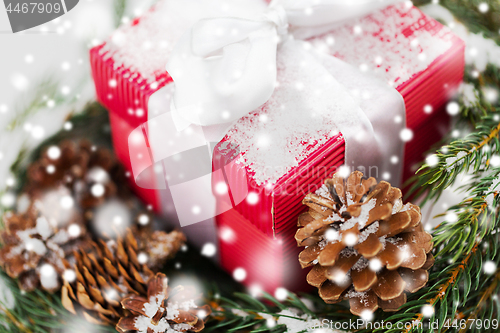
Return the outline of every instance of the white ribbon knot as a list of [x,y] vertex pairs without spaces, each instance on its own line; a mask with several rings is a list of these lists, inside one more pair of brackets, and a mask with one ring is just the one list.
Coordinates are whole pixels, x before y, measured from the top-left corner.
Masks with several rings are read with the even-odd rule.
[[288,33],[288,27],[289,27],[287,15],[285,8],[283,6],[279,5],[274,6],[271,4],[267,11],[263,13],[264,19],[271,22],[275,24],[277,32],[280,37],[285,37]]

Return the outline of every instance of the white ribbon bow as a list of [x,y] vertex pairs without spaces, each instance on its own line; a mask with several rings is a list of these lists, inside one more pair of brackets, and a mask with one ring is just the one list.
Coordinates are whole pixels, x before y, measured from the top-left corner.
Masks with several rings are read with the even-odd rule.
[[233,17],[204,19],[195,24],[188,32],[181,37],[173,51],[167,64],[166,69],[176,85],[171,107],[176,124],[181,129],[193,124],[212,127],[217,133],[224,133],[231,123],[239,119],[263,104],[272,96],[275,86],[277,73],[276,64],[277,51],[279,44],[288,39],[299,38],[307,38],[329,30],[340,22],[365,15],[377,9],[385,7],[398,0],[274,0],[263,14],[253,20]]

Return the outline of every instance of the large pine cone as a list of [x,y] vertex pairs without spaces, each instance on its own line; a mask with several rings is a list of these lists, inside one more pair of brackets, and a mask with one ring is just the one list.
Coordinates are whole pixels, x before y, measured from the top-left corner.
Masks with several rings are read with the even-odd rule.
[[295,236],[299,246],[306,246],[298,257],[302,267],[313,267],[307,276],[308,283],[318,288],[320,297],[327,303],[334,303],[349,298],[351,312],[359,316],[364,311],[372,312],[380,307],[385,311],[395,311],[407,301],[405,291],[412,293],[423,287],[428,279],[428,270],[434,262],[431,252],[433,245],[431,235],[423,230],[421,223],[421,215],[419,207],[410,203],[403,205],[400,190],[383,181],[377,184],[374,178],[365,179],[361,172],[355,171],[346,180],[337,174],[330,179],[314,194],[308,194],[302,202],[310,208],[308,212],[301,214],[298,221],[299,228]]
[[69,266],[67,260],[71,260],[73,251],[80,248],[84,250],[89,248],[91,241],[82,221],[74,220],[69,224],[62,226],[55,225],[39,213],[32,205],[24,214],[5,213],[3,217],[4,229],[0,234],[3,246],[0,252],[0,265],[11,278],[18,278],[19,288],[25,291],[32,291],[40,285],[44,289],[50,292],[58,291],[62,284],[62,277]]
[[[120,303],[125,297],[132,295],[147,295],[147,281],[155,275],[149,268],[157,265],[159,260],[163,260],[174,255],[185,241],[185,237],[181,232],[175,231],[168,234],[161,231],[156,231],[149,235],[152,240],[158,239],[165,240],[170,243],[164,244],[148,244],[142,239],[138,240],[129,228],[124,237],[118,236],[116,241],[112,240],[107,242],[101,240],[98,244],[94,244],[94,251],[88,253],[81,251],[75,254],[76,260],[75,267],[76,281],[66,281],[62,289],[62,303],[67,310],[75,314],[80,311],[89,322],[101,324],[116,324],[121,317],[127,315]],[[151,249],[161,249],[165,252],[155,252]]]
[[201,332],[204,328],[204,320],[211,312],[210,306],[206,305],[200,307],[195,304],[196,296],[192,289],[186,289],[181,286],[171,289],[167,286],[168,279],[164,274],[158,273],[155,277],[151,278],[148,284],[147,295],[127,298],[122,301],[123,308],[130,311],[131,315],[121,318],[116,328],[120,332]]

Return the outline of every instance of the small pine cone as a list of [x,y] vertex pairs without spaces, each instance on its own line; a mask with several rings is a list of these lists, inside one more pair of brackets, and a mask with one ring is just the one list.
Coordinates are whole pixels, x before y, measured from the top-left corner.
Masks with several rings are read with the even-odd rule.
[[79,206],[86,210],[102,204],[105,198],[116,195],[122,190],[117,188],[121,182],[124,171],[112,153],[108,149],[94,147],[87,140],[77,143],[70,141],[64,141],[58,145],[49,147],[42,153],[41,157],[29,166],[27,176],[26,192],[33,198],[40,198],[46,191],[63,186],[69,189]]
[[190,332],[201,332],[204,328],[204,320],[211,312],[210,306],[206,305],[200,307],[195,304],[196,298],[195,294],[192,289],[185,289],[181,286],[171,289],[167,286],[168,278],[163,274],[159,273],[148,281],[147,296],[135,296],[127,298],[122,301],[123,308],[131,313],[131,315],[121,318],[115,328],[120,332],[155,332],[159,333]]
[[143,253],[147,255],[147,266],[154,271],[158,271],[164,265],[167,260],[173,258],[186,241],[186,236],[181,231],[175,230],[168,233],[161,231],[151,232],[150,228],[135,228],[134,233],[136,236],[138,247],[141,251]]
[[383,181],[377,184],[374,178],[365,179],[361,172],[355,171],[346,180],[337,174],[330,179],[314,194],[308,194],[302,202],[310,208],[308,212],[301,214],[298,221],[299,228],[295,236],[299,246],[306,246],[299,256],[301,267],[313,267],[307,276],[308,283],[318,288],[320,297],[327,303],[335,303],[349,298],[351,313],[358,315],[367,310],[372,312],[381,307],[385,311],[395,311],[407,301],[405,291],[412,293],[423,287],[428,279],[428,269],[433,265],[434,259],[431,253],[433,247],[432,236],[422,229],[420,207],[409,203],[403,206],[400,190]]
[[[66,281],[62,289],[62,302],[65,308],[74,314],[81,312],[85,319],[93,323],[115,325],[121,317],[127,315],[120,303],[125,297],[132,295],[145,295],[147,291],[147,282],[154,274],[149,267],[148,258],[154,258],[158,260],[172,256],[181,244],[176,247],[172,245],[172,251],[163,253],[161,259],[158,253],[153,254],[148,252],[144,242],[139,243],[132,230],[128,229],[124,237],[117,236],[116,241],[112,240],[105,242],[101,240],[98,244],[94,244],[94,251],[88,252],[81,251],[75,254],[76,261],[74,269],[76,277],[75,281]],[[158,230],[149,235],[151,239],[156,239],[165,233]]]
[[72,254],[75,249],[88,249],[91,243],[90,237],[81,221],[75,221],[63,227],[53,225],[32,206],[23,214],[5,213],[3,217],[4,229],[0,234],[3,246],[0,252],[0,265],[11,278],[18,278],[20,290],[31,291],[40,286],[51,293],[59,290],[62,284],[62,277],[69,266],[68,260],[72,260]]

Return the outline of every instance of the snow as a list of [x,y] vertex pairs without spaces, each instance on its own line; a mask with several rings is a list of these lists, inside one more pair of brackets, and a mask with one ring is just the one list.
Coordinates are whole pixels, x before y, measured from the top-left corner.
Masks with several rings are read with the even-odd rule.
[[495,178],[497,179],[494,179],[487,192],[485,193],[488,193],[485,198],[485,201],[490,209],[492,210],[496,207],[493,206],[495,196],[500,190],[499,186],[500,184],[500,178]]
[[331,200],[332,198],[330,192],[328,188],[324,183],[323,185],[314,193],[324,198]]
[[354,248],[350,247],[346,247],[339,253],[339,257],[344,258],[348,258],[354,255],[357,255],[358,253]]
[[152,318],[153,318],[156,313],[160,310],[164,311],[163,310],[161,306],[162,303],[165,298],[163,294],[158,294],[160,295],[152,296],[150,297],[149,302],[144,304],[144,308],[143,309],[147,317]]
[[45,264],[40,267],[39,272],[40,282],[43,288],[49,290],[53,289],[57,289],[59,286],[59,278],[54,266],[53,266],[49,264]]
[[351,269],[353,270],[360,271],[365,268],[369,266],[370,263],[371,262],[366,259],[367,258],[361,257],[359,259]]
[[37,218],[36,228],[35,228],[37,233],[43,238],[41,239],[46,239],[52,235],[53,234],[53,230],[49,224],[49,223],[46,218],[42,216],[42,217]]
[[401,198],[399,199],[394,203],[392,211],[392,214],[397,214],[395,213],[400,212],[403,206],[403,202]]
[[79,237],[79,235],[75,236],[71,236],[66,230],[62,229],[58,231],[48,240],[47,241],[47,246],[52,243],[57,244],[62,244],[66,243],[71,239]]
[[[287,329],[286,333],[311,332],[313,327],[317,327],[321,326],[320,320],[314,319],[307,315],[302,315],[300,316],[293,312],[289,309],[285,309],[278,313],[279,316],[277,320],[277,325],[285,325]],[[286,315],[288,317],[282,317]]]
[[194,301],[194,300],[191,299],[183,302],[168,302],[167,307],[167,312],[166,317],[168,320],[172,320],[176,318],[179,314],[179,309],[182,310],[187,311],[193,309],[195,309],[197,306]]
[[352,289],[348,291],[345,296],[347,299],[352,298],[360,298],[360,301],[366,305],[368,305],[367,298],[367,292],[358,292],[353,289]]
[[325,232],[323,236],[324,237],[326,241],[330,242],[339,241],[340,239],[340,233],[335,228],[331,227],[325,231]]
[[495,194],[491,193],[489,194],[485,197],[485,201],[490,209],[492,209],[495,207],[493,206],[494,200],[494,195]]
[[463,151],[460,151],[454,156],[446,158],[446,165],[445,167],[450,173],[455,166],[455,165],[459,166],[463,164],[465,160],[464,159],[465,156],[467,156],[467,152]]
[[250,315],[246,312],[239,309],[237,309],[233,308],[232,310],[231,308],[231,312],[235,315],[239,316],[240,317],[246,317]]
[[394,245],[398,245],[398,243],[402,240],[404,240],[400,237],[389,237],[391,238],[387,238],[385,241],[390,243]]
[[354,217],[350,219],[346,222],[341,225],[341,230],[347,230],[352,228],[357,222],[358,224],[358,228],[361,230],[366,224],[368,220],[370,212],[375,206],[376,202],[376,199],[371,199],[371,200],[361,206],[361,211],[359,216],[358,217]]
[[[382,79],[392,86],[396,87],[405,82],[414,75],[424,70],[438,57],[447,51],[451,47],[450,36],[450,29],[445,27],[436,34],[423,28],[416,30],[415,27],[421,27],[426,21],[420,11],[413,7],[408,7],[402,2],[386,9],[372,13],[371,15],[335,29],[330,32],[312,40],[313,45],[319,50],[333,55],[357,67],[363,67],[368,72]],[[412,35],[407,38],[403,32],[407,27],[413,31]],[[356,26],[362,29],[358,34],[352,34]]]
[[217,250],[216,246],[212,243],[205,243],[202,248],[201,253],[203,256],[210,257],[214,256],[216,254]]
[[411,204],[410,203],[406,203],[400,210],[400,212],[408,211],[411,207]]
[[[191,328],[191,326],[185,323],[177,324],[172,324],[172,327],[168,322],[168,320],[174,320],[179,314],[179,308],[186,311],[197,307],[193,300],[189,300],[181,303],[173,302],[169,302],[166,309],[161,306],[165,298],[163,294],[158,294],[158,295],[150,297],[149,302],[145,303],[143,309],[145,316],[138,316],[135,320],[134,324],[138,332],[143,333],[149,333],[148,329],[153,331],[155,333],[178,333],[183,332]],[[152,319],[158,311],[166,311],[166,315],[162,318],[156,324],[152,322]]]
[[[318,92],[312,83],[317,78],[325,75],[325,70],[312,56],[293,47],[284,45],[280,50],[277,59],[278,77],[280,81],[271,98],[262,106],[236,122],[227,134],[227,139],[240,150],[241,154],[237,162],[245,166],[258,185],[273,184],[285,174],[295,167],[313,151],[329,140],[338,130],[335,123],[335,115],[339,110],[348,108],[348,104],[344,104],[336,99],[327,104],[319,102],[313,105],[312,101],[318,101]],[[264,114],[268,117],[266,122],[255,121]],[[305,83],[299,92],[296,87],[297,82]],[[264,137],[268,145],[261,145]]]
[[14,247],[9,253],[9,256],[15,257],[20,254],[25,250],[33,252],[40,256],[45,255],[47,251],[47,247],[43,241],[35,238],[31,238],[31,236],[37,234],[36,229],[26,229],[28,230],[18,231],[16,234],[21,241],[18,246]]
[[360,233],[358,241],[360,243],[364,242],[368,237],[370,235],[377,232],[379,227],[379,223],[378,221],[373,223],[366,228]]
[[463,104],[467,107],[472,107],[477,100],[477,95],[476,97],[477,92],[473,84],[467,83],[463,82],[465,83],[462,83],[459,89],[459,93],[460,92],[462,96],[462,100]]
[[181,332],[179,331],[172,330],[170,326],[165,318],[160,319],[156,325],[154,324],[150,318],[143,316],[138,316],[135,320],[135,328],[136,326],[138,332],[141,333],[149,333],[148,329],[152,330],[153,333],[162,333],[169,332],[167,333],[174,332]]
[[497,266],[496,263],[490,260],[487,260],[483,265],[483,270],[485,274],[490,275],[494,274],[497,270]]
[[429,304],[425,305],[424,305],[421,310],[422,315],[426,318],[430,318],[434,314],[434,310],[435,311],[433,306]]

